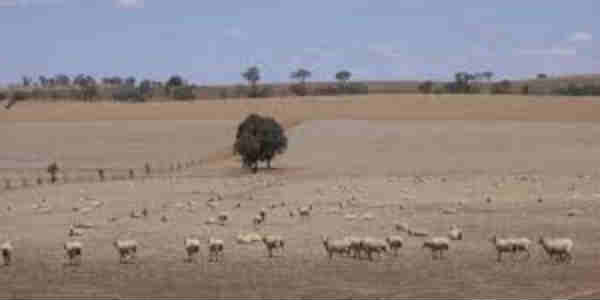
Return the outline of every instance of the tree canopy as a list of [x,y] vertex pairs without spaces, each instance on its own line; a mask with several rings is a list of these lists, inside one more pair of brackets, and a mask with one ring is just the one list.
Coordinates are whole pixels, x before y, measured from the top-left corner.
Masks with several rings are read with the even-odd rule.
[[271,166],[271,160],[277,155],[282,154],[287,150],[288,142],[284,129],[276,120],[271,117],[264,117],[257,114],[252,114],[239,124],[236,135],[236,139],[234,145],[234,154],[239,154],[242,158],[242,163],[243,167],[250,167],[255,173],[258,169],[258,162],[266,162],[269,169]]

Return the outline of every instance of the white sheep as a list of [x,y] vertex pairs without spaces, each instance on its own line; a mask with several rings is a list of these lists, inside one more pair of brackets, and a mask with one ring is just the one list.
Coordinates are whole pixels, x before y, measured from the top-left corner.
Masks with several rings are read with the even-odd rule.
[[360,244],[361,246],[361,250],[365,252],[370,260],[373,260],[373,256],[372,258],[373,253],[377,253],[379,257],[380,256],[382,255],[382,252],[387,252],[388,245],[387,245],[386,241],[374,238],[368,237],[362,239]]
[[552,260],[556,255],[559,261],[566,261],[570,263],[572,262],[572,254],[571,254],[574,243],[572,239],[568,238],[554,238],[540,237],[538,242],[543,248]]
[[120,259],[120,263],[126,263],[134,259],[135,259],[137,253],[138,243],[134,240],[117,240],[113,242],[113,245],[117,250],[119,254]]
[[423,244],[422,248],[427,248],[431,249],[433,259],[436,259],[435,252],[439,253],[438,258],[442,259],[443,257],[443,251],[445,251],[449,250],[450,241],[448,238],[444,237],[434,237],[425,241]]
[[398,254],[398,249],[402,248],[402,247],[404,243],[403,238],[400,236],[388,236],[386,239],[386,241],[389,247],[394,253],[395,256],[399,255]]
[[12,260],[12,254],[14,250],[13,246],[11,242],[12,241],[6,241],[1,245],[0,246],[0,250],[2,254],[4,266],[5,265],[7,266],[11,264]]
[[256,233],[240,234],[242,233],[238,234],[237,239],[238,244],[251,244],[253,243],[262,241],[262,237],[258,234]]
[[218,220],[222,223],[224,223],[229,220],[229,213],[227,212],[220,212],[218,216]]
[[410,236],[419,237],[425,237],[429,235],[430,234],[426,231],[421,229],[415,229],[409,228],[407,232]]
[[79,241],[67,241],[64,245],[65,255],[67,259],[68,259],[70,264],[74,264],[74,263],[77,258],[77,264],[81,264],[82,254],[83,244]]
[[261,216],[260,214],[253,217],[253,224],[256,226],[262,224],[264,221],[265,220],[263,216],[262,218],[262,214]]
[[497,260],[499,263],[502,259],[502,254],[505,253],[512,253],[514,254],[516,252],[515,247],[514,239],[508,238],[499,238],[495,235],[490,238],[490,242],[494,245],[497,252]]
[[312,210],[312,204],[310,204],[310,205],[302,207],[298,209],[298,213],[299,215],[304,217],[309,216]]
[[188,257],[184,260],[187,262],[191,262],[194,260],[193,259],[200,250],[200,240],[196,238],[189,237],[185,237],[187,238],[184,238],[184,247],[186,251]]
[[448,238],[451,240],[462,240],[463,238],[463,231],[455,225],[451,225],[450,229],[448,233]]
[[215,261],[215,262],[219,260],[219,257],[223,258],[224,254],[224,244],[223,240],[217,239],[210,237],[209,236],[208,243],[209,257],[209,261]]
[[71,225],[68,232],[68,236],[71,237],[78,236],[82,236],[83,234],[83,230],[81,228],[77,228],[72,225]]
[[282,250],[283,251],[285,243],[282,237],[278,235],[266,235],[262,237],[262,240],[268,252],[269,257],[273,257],[273,250],[278,249]]
[[345,254],[349,254],[350,248],[350,243],[349,241],[345,239],[341,240],[330,240],[328,236],[323,235],[322,237],[322,241],[325,249],[329,257],[329,259],[332,259],[334,253],[341,255]]
[[513,238],[512,241],[514,245],[514,253],[517,254],[520,252],[525,252],[527,255],[527,259],[529,259],[531,255],[530,251],[530,247],[532,243],[530,239],[523,237],[519,238]]
[[349,236],[344,239],[350,243],[349,248],[349,254],[353,256],[354,258],[359,259],[361,258],[362,246],[361,244],[362,240],[361,238],[353,236]]

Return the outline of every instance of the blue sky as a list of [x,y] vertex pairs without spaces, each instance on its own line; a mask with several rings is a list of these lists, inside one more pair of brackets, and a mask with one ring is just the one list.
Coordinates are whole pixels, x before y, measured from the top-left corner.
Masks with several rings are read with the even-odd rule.
[[97,77],[115,75],[162,80],[173,74],[179,74],[198,84],[225,84],[242,82],[241,70],[255,64],[261,68],[263,80],[269,82],[288,81],[290,72],[301,66],[314,72],[312,80],[331,80],[337,70],[348,69],[356,80],[450,79],[456,71],[494,71],[498,78],[514,79],[533,76],[541,72],[552,74],[600,73],[600,0],[563,1],[555,0],[498,1],[446,0],[312,0],[294,1],[262,0],[258,1],[142,0],[0,0],[0,83],[15,82],[22,76],[87,73]]

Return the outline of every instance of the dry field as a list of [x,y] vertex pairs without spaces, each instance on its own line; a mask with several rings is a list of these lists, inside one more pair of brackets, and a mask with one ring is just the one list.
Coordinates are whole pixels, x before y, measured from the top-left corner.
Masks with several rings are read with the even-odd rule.
[[[0,111],[0,137],[5,141],[0,160],[0,177],[16,178],[37,173],[49,161],[55,160],[69,172],[98,167],[113,169],[140,168],[147,160],[157,165],[196,158],[204,163],[178,172],[137,179],[99,183],[95,181],[0,190],[0,242],[9,237],[16,247],[14,264],[0,268],[0,297],[206,297],[299,298],[303,297],[370,298],[428,297],[433,298],[600,297],[600,173],[600,102],[591,98],[577,99],[549,97],[439,96],[371,96],[356,97],[126,105],[122,104],[30,103],[18,104],[9,111]],[[239,161],[229,155],[237,122],[252,111],[272,114],[289,128],[290,150],[273,164],[275,169],[252,175],[241,169]],[[496,252],[488,240],[492,234],[526,236],[535,241],[540,235],[573,237],[575,243],[573,264],[552,264],[538,244],[533,245],[532,259],[495,262]],[[321,233],[332,237],[404,235],[406,243],[397,258],[390,254],[372,262],[341,257],[328,260],[320,240]],[[395,230],[396,221],[443,236],[453,223],[465,230],[465,240],[452,242],[444,260],[432,260],[430,253],[421,248],[423,238],[409,237]],[[199,263],[184,263],[183,237],[192,234],[222,238],[225,242],[225,261],[208,263],[206,247],[202,249]],[[70,223],[89,222],[96,226],[79,238],[84,244],[83,265],[66,267],[63,246]],[[253,232],[281,234],[286,240],[285,252],[269,260],[263,245],[237,245],[236,234]],[[121,266],[111,242],[118,237],[134,238],[141,244],[138,262]],[[268,210],[267,222],[256,229],[250,220],[260,208],[283,202],[286,206]],[[208,226],[203,223],[221,211],[229,211],[232,219],[224,226]],[[312,203],[314,210],[309,218],[289,217],[289,211]],[[129,211],[146,207],[150,212],[147,218],[130,219]],[[214,192],[224,195],[215,210],[205,205]],[[45,198],[52,209],[43,213],[31,207]],[[83,214],[72,209],[92,206],[94,200],[103,204]],[[374,220],[348,219],[347,215],[360,215],[373,214]],[[456,209],[456,214],[442,214],[441,209]],[[573,208],[581,214],[566,216]],[[415,175],[422,177],[425,182],[415,182]]]

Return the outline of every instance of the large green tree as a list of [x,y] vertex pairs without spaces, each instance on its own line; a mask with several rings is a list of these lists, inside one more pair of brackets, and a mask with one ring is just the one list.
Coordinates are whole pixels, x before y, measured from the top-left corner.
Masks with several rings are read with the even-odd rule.
[[259,162],[266,162],[268,168],[271,168],[271,161],[277,155],[282,154],[287,150],[288,142],[284,129],[276,120],[271,117],[264,117],[257,114],[252,114],[239,124],[234,145],[234,154],[239,154],[242,158],[242,163],[244,167],[251,168],[253,172],[257,172]]

